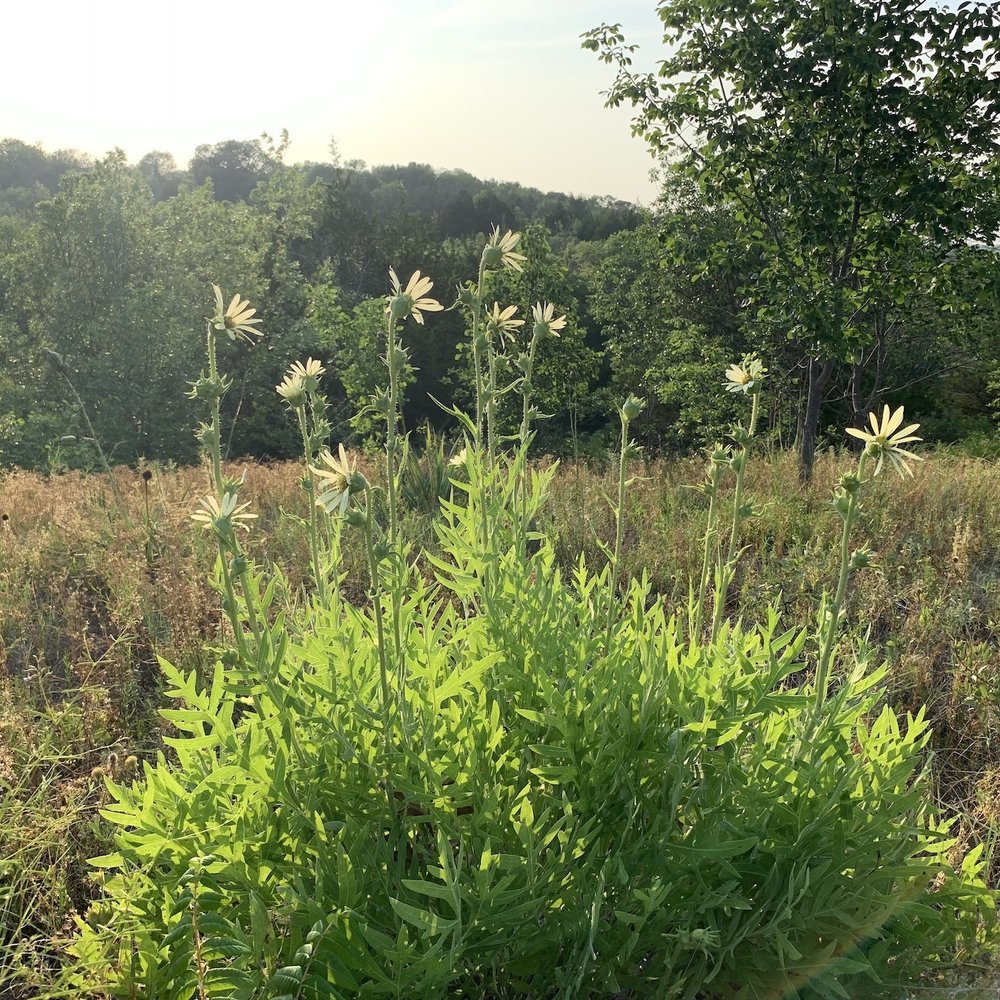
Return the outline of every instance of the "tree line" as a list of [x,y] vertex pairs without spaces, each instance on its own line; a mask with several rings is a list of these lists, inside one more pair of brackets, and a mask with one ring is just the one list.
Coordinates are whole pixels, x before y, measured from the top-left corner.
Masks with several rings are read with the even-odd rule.
[[[807,472],[816,446],[888,399],[918,416],[929,439],[973,441],[996,452],[1000,379],[1000,103],[995,59],[1000,25],[988,5],[970,3],[957,10],[927,4],[813,0],[793,7],[768,0],[726,4],[673,0],[658,7],[672,54],[656,74],[633,70],[634,51],[615,24],[591,31],[583,43],[618,69],[607,101],[637,106],[636,128],[661,156],[662,196],[647,210],[612,198],[580,198],[418,165],[369,167],[359,161],[287,164],[287,138],[227,141],[200,147],[184,170],[158,151],[131,165],[119,150],[96,161],[7,139],[0,151],[0,463],[44,468],[92,462],[95,436],[114,461],[194,461],[193,409],[182,388],[198,376],[211,282],[258,305],[266,336],[258,347],[224,359],[234,387],[227,397],[235,428],[226,446],[230,454],[278,458],[294,453],[297,441],[273,390],[290,360],[316,356],[328,366],[335,442],[366,435],[365,402],[381,378],[381,310],[391,265],[403,278],[417,268],[435,280],[435,295],[448,304],[474,272],[489,227],[524,231],[525,270],[499,278],[489,294],[527,318],[535,301],[548,301],[569,320],[561,338],[546,343],[534,377],[541,407],[552,416],[541,425],[537,447],[548,452],[602,455],[617,402],[635,392],[650,403],[634,429],[652,452],[686,452],[714,441],[736,414],[720,386],[726,365],[753,351],[766,360],[773,388],[760,428],[776,445],[797,446]],[[408,333],[414,368],[404,407],[405,424],[450,428],[437,400],[468,403],[470,358],[460,309]]]

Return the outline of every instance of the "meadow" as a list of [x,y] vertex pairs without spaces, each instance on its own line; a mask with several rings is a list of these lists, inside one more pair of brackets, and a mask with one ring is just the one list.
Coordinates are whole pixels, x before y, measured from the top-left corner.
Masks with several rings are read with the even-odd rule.
[[[51,987],[75,924],[101,896],[101,874],[86,859],[111,852],[114,829],[99,813],[112,799],[105,779],[128,784],[180,734],[159,712],[168,702],[158,656],[209,681],[217,652],[233,640],[212,579],[217,547],[190,519],[207,480],[204,468],[116,468],[113,473],[118,499],[102,474],[9,472],[0,482],[1,607],[0,765],[5,891],[0,903],[4,931],[0,995],[21,998]],[[957,817],[955,861],[978,842],[991,848],[1000,810],[1000,556],[1000,469],[996,464],[939,453],[915,468],[913,480],[884,475],[875,479],[857,531],[877,552],[872,566],[858,573],[845,616],[849,644],[866,644],[889,668],[881,696],[902,717],[925,704],[933,736],[920,761],[930,769],[924,791],[942,815]],[[772,453],[749,464],[745,489],[762,511],[744,527],[748,547],[729,598],[748,628],[763,622],[772,603],[788,622],[807,622],[837,573],[840,522],[828,504],[832,488],[857,459],[846,452],[822,454],[810,484],[800,484],[793,455]],[[622,579],[646,575],[650,586],[648,600],[684,617],[691,583],[698,578],[708,505],[699,491],[704,461],[636,462],[624,509],[619,574]],[[226,465],[225,475],[246,480],[239,496],[259,515],[244,544],[254,565],[281,567],[288,606],[303,608],[310,559],[301,463]],[[615,544],[615,467],[559,463],[536,521],[563,573],[572,574],[581,557],[597,570]],[[441,444],[413,457],[402,473],[403,533],[440,558],[434,528],[440,491],[448,495],[448,453]],[[344,534],[342,593],[347,601],[363,607],[369,584],[360,538]],[[973,943],[941,953],[945,967],[971,963],[973,982],[985,960]],[[382,456],[357,456],[371,482],[380,482]],[[432,580],[432,566],[422,560],[419,572]],[[997,885],[996,861],[986,880]]]
[[[102,473],[8,471],[1,482],[0,865],[0,986],[10,998],[80,996],[179,1000],[348,997],[658,997],[697,1000],[894,996],[967,966],[988,971],[997,942],[996,914],[998,553],[1000,472],[987,462],[912,453],[920,426],[889,406],[844,433],[844,451],[820,455],[805,486],[797,462],[756,437],[769,371],[752,351],[712,378],[738,417],[703,459],[650,462],[631,434],[647,403],[631,394],[618,407],[619,440],[599,468],[530,454],[541,421],[534,381],[539,349],[568,329],[552,303],[540,300],[523,315],[490,297],[491,278],[526,266],[520,234],[493,228],[481,250],[477,279],[460,286],[455,306],[469,335],[470,411],[438,403],[453,425],[452,439],[406,434],[402,420],[412,331],[444,308],[419,270],[372,305],[385,369],[362,414],[372,432],[366,452],[332,451],[323,361],[294,359],[275,388],[303,454],[297,463],[224,463],[223,400],[234,384],[226,368],[266,335],[250,301],[216,287],[204,330],[205,366],[188,393],[200,409],[201,467],[111,467],[80,397],[76,399]],[[50,350],[54,367],[72,389],[73,369]]]

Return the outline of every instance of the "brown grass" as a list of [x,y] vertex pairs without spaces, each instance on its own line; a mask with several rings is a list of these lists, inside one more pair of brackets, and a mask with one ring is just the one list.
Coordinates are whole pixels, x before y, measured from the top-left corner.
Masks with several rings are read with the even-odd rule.
[[[122,776],[132,755],[150,755],[161,747],[159,655],[187,668],[204,668],[223,628],[218,599],[209,582],[216,553],[211,538],[189,519],[208,482],[203,469],[153,470],[147,484],[139,469],[114,472],[123,506],[118,507],[105,477],[70,474],[48,477],[18,471],[0,478],[0,785],[19,809],[0,819],[0,859],[21,858],[27,882],[45,903],[33,917],[36,932],[57,935],[73,909],[84,905],[91,888],[83,861],[106,834],[93,822],[102,794],[101,770]],[[941,456],[917,466],[912,481],[885,474],[866,489],[855,544],[868,541],[878,556],[875,567],[857,575],[848,607],[851,642],[867,639],[891,666],[891,697],[901,712],[927,704],[935,729],[935,771],[940,798],[980,836],[1000,829],[1000,465]],[[853,459],[829,454],[820,457],[812,483],[800,486],[792,456],[778,455],[749,465],[746,493],[764,512],[745,526],[746,553],[732,589],[733,611],[752,621],[770,604],[779,604],[788,623],[811,624],[820,594],[835,581],[839,522],[827,504],[834,484]],[[706,502],[691,489],[703,476],[701,459],[639,467],[628,497],[623,574],[647,574],[656,593],[683,613],[690,582],[699,572]],[[293,517],[307,514],[299,464],[234,464],[227,474],[248,476],[241,495],[260,516],[246,542],[257,564],[281,567],[293,594],[309,577],[306,532]],[[557,470],[544,522],[564,566],[582,555],[596,568],[605,561],[598,541],[613,543],[614,523],[607,499],[615,490],[615,473],[564,464]],[[363,600],[365,584],[349,535],[345,559],[350,599]],[[411,537],[433,539],[426,517],[414,512],[407,519]],[[63,845],[53,853],[27,851],[31,844]],[[6,980],[0,961],[0,997]]]

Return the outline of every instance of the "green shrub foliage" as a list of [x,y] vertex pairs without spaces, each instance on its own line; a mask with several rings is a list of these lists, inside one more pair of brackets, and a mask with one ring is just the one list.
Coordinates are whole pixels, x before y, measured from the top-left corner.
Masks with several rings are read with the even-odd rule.
[[[711,646],[692,641],[640,581],[615,594],[607,571],[560,576],[546,540],[526,559],[504,513],[512,478],[485,485],[471,462],[468,493],[444,505],[434,583],[409,570],[400,616],[405,660],[393,678],[394,716],[384,732],[376,622],[369,609],[317,610],[307,629],[292,628],[278,615],[263,642],[270,668],[251,683],[223,655],[208,686],[166,663],[176,762],[159,761],[132,787],[108,784],[115,803],[105,813],[120,829],[116,853],[95,862],[107,871],[106,898],[88,915],[70,975],[79,988],[168,1000],[202,996],[252,997],[591,996],[733,997],[770,995],[841,996],[845,976],[891,977],[908,967],[907,952],[929,954],[960,933],[972,935],[987,903],[974,857],[956,875],[944,860],[951,842],[930,814],[920,774],[928,730],[920,716],[900,724],[889,707],[879,708],[881,672],[859,664],[815,715],[813,690],[801,684],[805,633],[780,629],[776,615],[759,631],[727,627]],[[528,508],[538,510],[546,483],[536,476]],[[481,543],[483,515],[495,525],[488,548]],[[615,611],[609,640],[605,610]]]

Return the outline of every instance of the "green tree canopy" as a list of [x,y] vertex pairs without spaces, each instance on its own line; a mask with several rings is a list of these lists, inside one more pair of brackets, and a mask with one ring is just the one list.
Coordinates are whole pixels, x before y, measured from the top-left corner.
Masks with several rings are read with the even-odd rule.
[[803,469],[811,469],[822,394],[838,359],[851,359],[873,340],[877,306],[904,304],[946,255],[972,238],[993,242],[997,218],[991,208],[1000,174],[1000,24],[994,4],[968,1],[956,9],[914,0],[801,0],[665,0],[658,5],[667,55],[657,72],[637,73],[631,68],[635,47],[627,44],[619,26],[603,25],[586,35],[584,44],[619,69],[607,103],[637,107],[633,127],[657,154],[670,157],[674,168],[697,180],[709,205],[729,206],[739,227],[737,240],[761,252],[760,280],[750,289],[760,314],[785,323],[808,363],[808,383],[800,443]]

